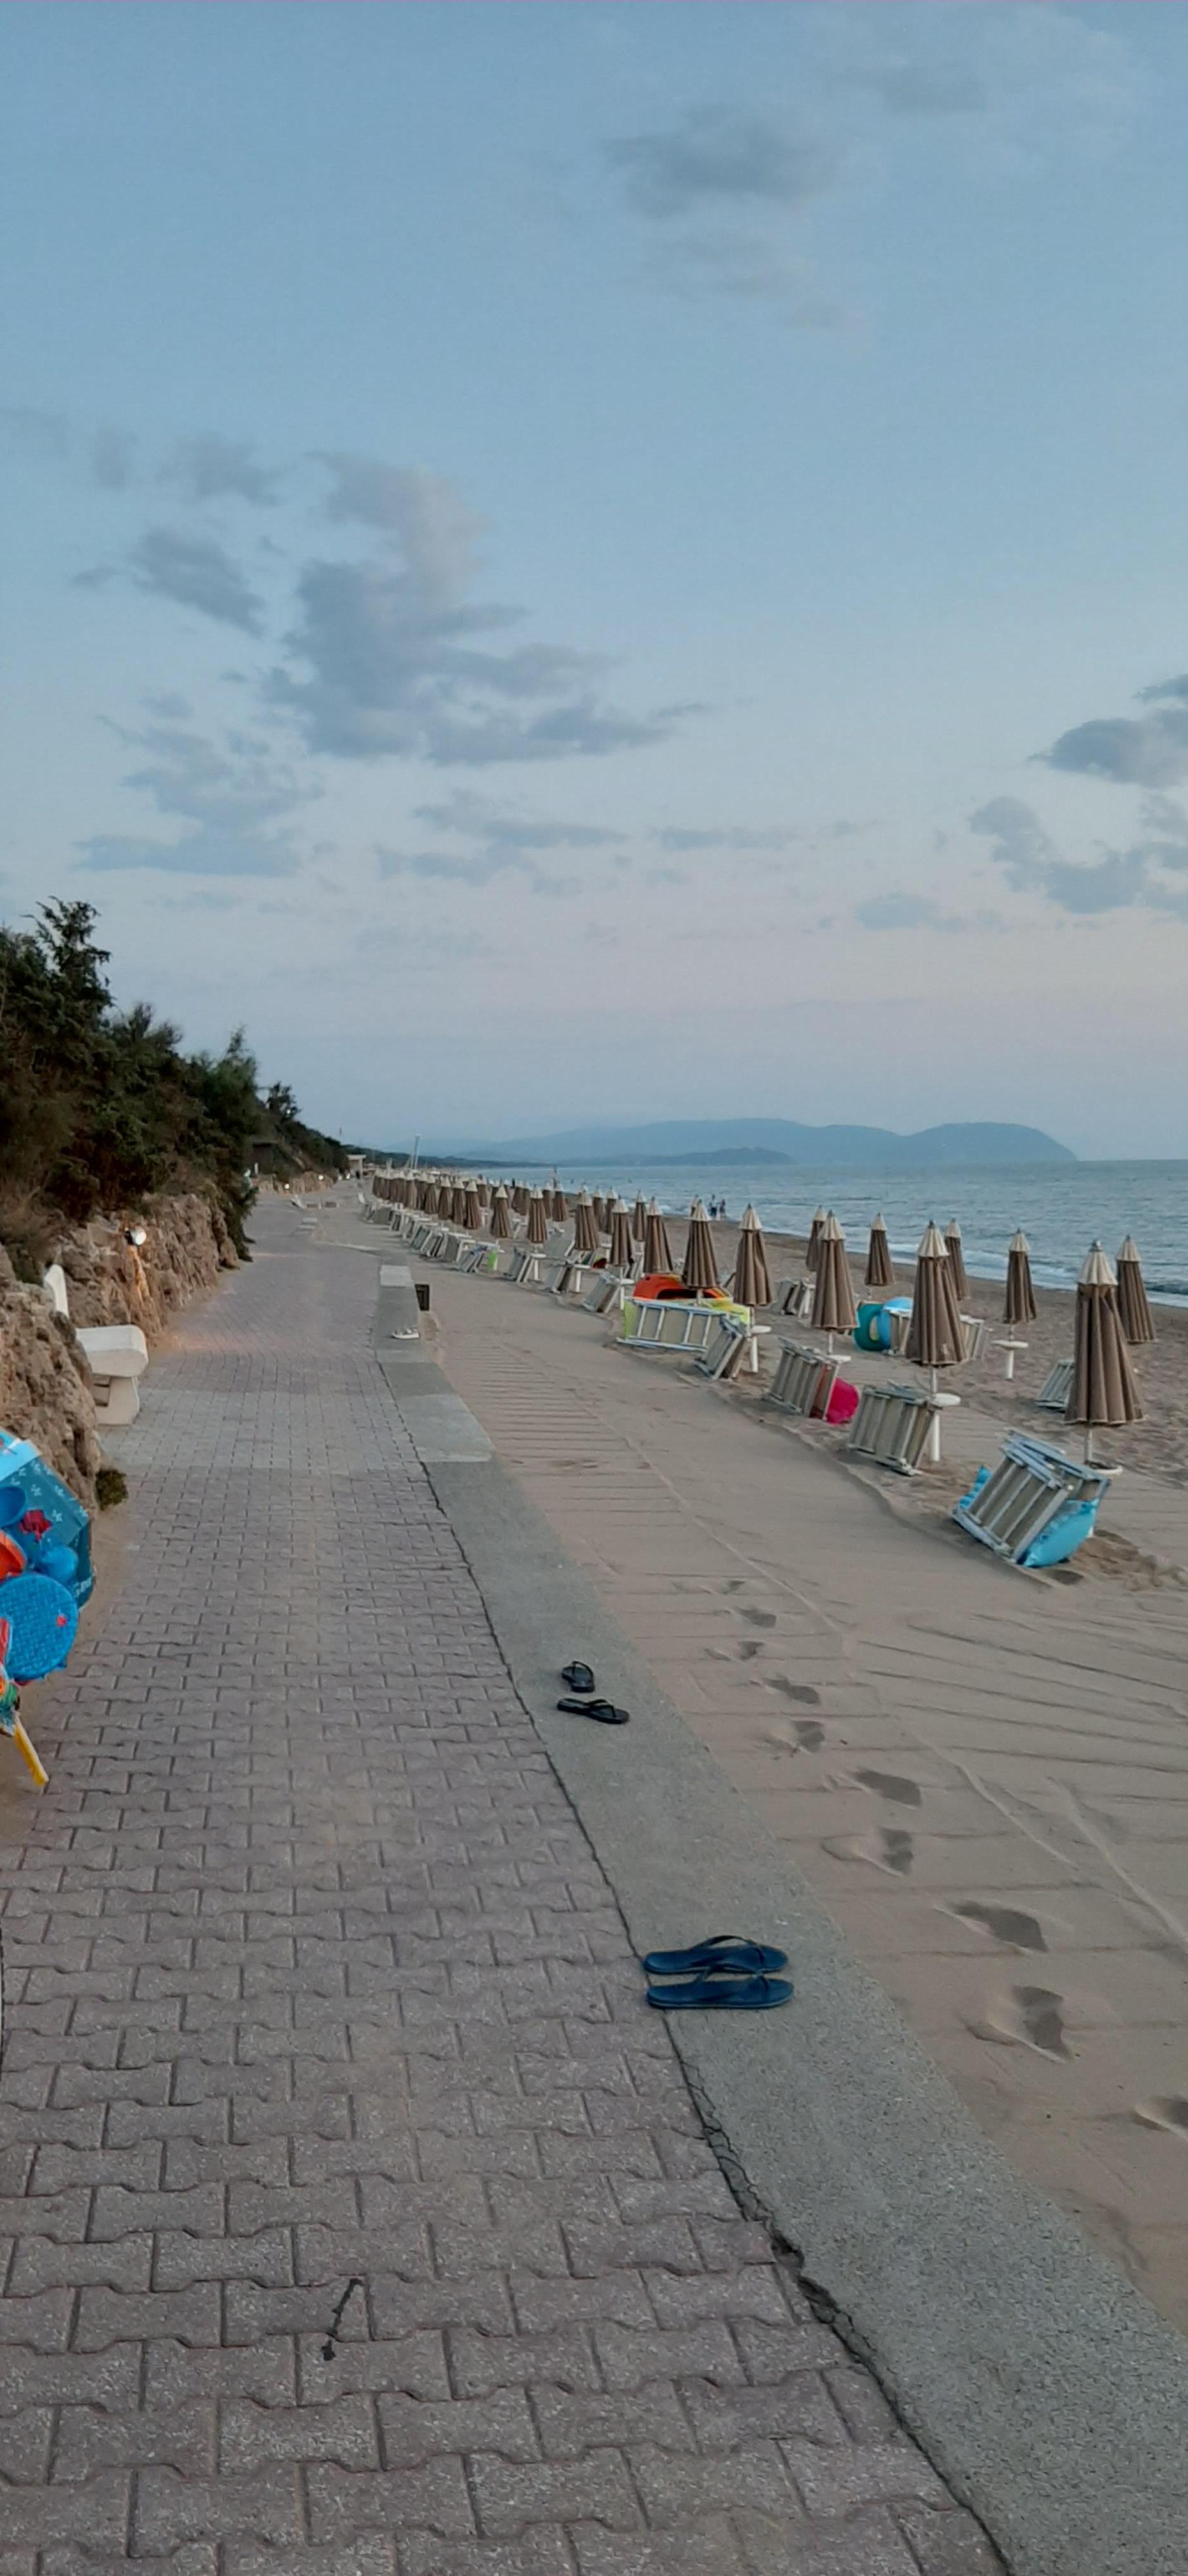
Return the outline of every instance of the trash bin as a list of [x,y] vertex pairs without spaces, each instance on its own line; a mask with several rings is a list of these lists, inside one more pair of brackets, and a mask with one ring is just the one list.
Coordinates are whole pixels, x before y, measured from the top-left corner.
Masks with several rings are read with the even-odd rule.
[[430,1291],[431,1283],[427,1281],[416,1281],[415,1289],[418,1308],[420,1312],[428,1312],[430,1308]]

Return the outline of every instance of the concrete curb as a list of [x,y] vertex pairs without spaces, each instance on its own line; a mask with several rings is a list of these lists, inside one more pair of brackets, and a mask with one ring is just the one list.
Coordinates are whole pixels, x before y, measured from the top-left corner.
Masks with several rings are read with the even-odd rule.
[[[1188,2347],[1057,2208],[1022,2182],[994,2151],[756,1818],[683,1723],[511,1476],[494,1461],[431,1465],[431,1480],[477,1580],[509,1671],[614,1888],[638,1950],[727,1929],[778,1937],[791,1954],[798,1996],[788,2012],[760,2019],[677,2017],[673,2033],[718,2150],[737,2188],[802,2256],[804,2270],[956,2494],[978,2514],[1017,2576],[1184,2576],[1188,2527]],[[593,1662],[604,1690],[634,1713],[630,1729],[611,1733],[556,1714],[559,1668],[576,1652]]]

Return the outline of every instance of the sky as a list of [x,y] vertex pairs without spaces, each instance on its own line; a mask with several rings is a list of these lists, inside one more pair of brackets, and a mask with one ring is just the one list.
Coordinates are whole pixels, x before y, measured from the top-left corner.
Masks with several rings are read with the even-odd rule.
[[0,907],[17,924],[54,895],[95,903],[119,1000],[149,999],[203,1046],[243,1023],[266,1078],[290,1082],[308,1117],[353,1140],[474,1140],[597,1121],[753,1114],[913,1128],[952,1118],[1023,1119],[1091,1156],[1188,1155],[1188,290],[1188,11],[1153,0],[1084,7],[1006,0],[172,0],[6,0],[0,11],[0,492],[2,500]]

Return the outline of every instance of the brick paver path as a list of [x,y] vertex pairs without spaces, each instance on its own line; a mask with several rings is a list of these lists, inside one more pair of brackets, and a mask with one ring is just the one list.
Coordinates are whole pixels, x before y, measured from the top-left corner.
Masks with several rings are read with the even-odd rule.
[[19,1800],[0,1862],[10,2009],[0,2097],[0,2576],[95,2576],[133,2561],[178,2576],[880,2576],[976,2576],[992,2555],[729,2194],[701,2132],[664,2024],[648,2011],[613,1898],[509,1683],[473,1583],[365,1347],[373,1265],[293,1237],[286,1209],[259,1217],[260,1258],[222,1290],[150,1376],[140,1423],[122,1441],[140,1537],[125,1590],[92,1623],[68,1675],[49,1791]]

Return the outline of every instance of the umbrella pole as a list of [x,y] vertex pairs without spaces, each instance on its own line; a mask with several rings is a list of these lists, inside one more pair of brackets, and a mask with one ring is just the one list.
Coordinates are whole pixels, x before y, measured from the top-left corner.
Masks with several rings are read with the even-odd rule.
[[[926,1454],[930,1463],[939,1465],[941,1461],[941,1436],[940,1425],[941,1419],[939,1411],[934,1411],[930,1424],[926,1450]],[[933,1368],[930,1372],[930,1389],[933,1399],[937,1397],[939,1390],[937,1369]]]
[[1093,1434],[1092,1427],[1087,1427],[1085,1432],[1084,1445],[1084,1462],[1087,1467],[1093,1464]]

